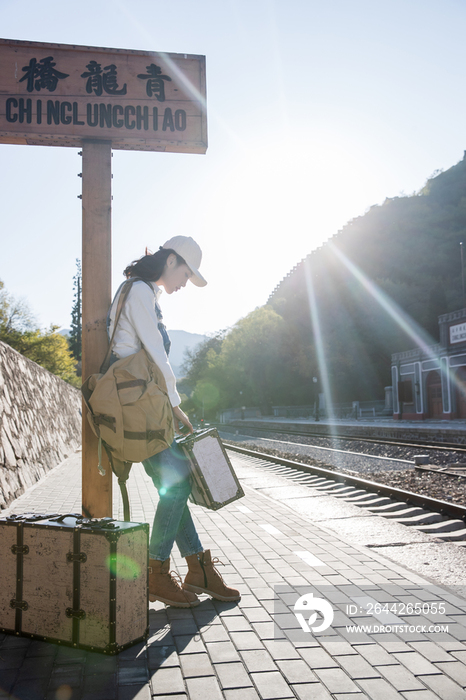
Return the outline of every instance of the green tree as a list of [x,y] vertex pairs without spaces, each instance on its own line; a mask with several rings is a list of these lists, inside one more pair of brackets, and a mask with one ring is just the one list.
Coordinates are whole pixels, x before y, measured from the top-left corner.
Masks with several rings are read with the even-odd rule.
[[56,332],[59,327],[52,325],[48,331],[42,331],[38,329],[21,332],[15,330],[5,334],[0,327],[0,339],[22,354],[64,380],[77,387],[81,385],[81,381],[76,375],[75,362],[70,352],[66,338]]
[[5,290],[4,284],[0,279],[0,340],[9,345],[22,354],[56,375],[75,386],[80,386],[81,382],[76,375],[75,362],[69,350],[67,340],[57,332],[58,326],[52,326],[46,332],[36,328],[33,316],[25,300],[17,300]]
[[197,419],[214,417],[221,404],[220,390],[214,377],[218,372],[218,359],[223,343],[226,331],[221,331],[193,349],[186,349],[185,354],[185,361],[183,367],[185,376],[177,388],[189,397],[183,401],[182,407],[192,417]]
[[187,379],[192,384],[191,398],[182,406],[189,411],[211,419],[219,409],[247,406],[260,406],[263,413],[270,413],[274,404],[303,402],[311,403],[313,393],[311,376],[315,371],[315,359],[309,345],[303,342],[299,332],[291,326],[270,306],[258,308],[240,321],[230,330],[208,340],[194,353],[190,353],[185,366]]
[[222,366],[229,380],[229,405],[236,406],[243,404],[260,406],[265,415],[271,413],[273,403],[278,401],[284,377],[287,373],[286,358],[287,353],[286,348],[287,343],[285,322],[282,317],[269,307],[262,307],[257,309],[236,324],[230,333],[226,336],[221,353]]
[[185,373],[185,382],[193,387],[206,376],[212,363],[214,357],[220,353],[225,336],[228,331],[224,330],[219,332],[194,348],[187,348],[185,351],[185,361],[183,365],[183,370]]
[[3,281],[0,279],[0,328],[5,332],[9,332],[15,330],[24,330],[31,329],[35,323],[34,317],[27,303],[24,299],[16,299],[5,289]]
[[76,274],[73,279],[74,298],[71,316],[71,329],[68,340],[71,353],[77,362],[80,362],[82,358],[82,282],[81,263],[79,259],[76,259],[76,265],[77,269]]

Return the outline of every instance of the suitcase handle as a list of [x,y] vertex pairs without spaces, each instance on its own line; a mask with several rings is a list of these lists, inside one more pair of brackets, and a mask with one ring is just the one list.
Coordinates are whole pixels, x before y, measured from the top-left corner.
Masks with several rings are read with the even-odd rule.
[[23,514],[19,515],[13,514],[6,517],[6,521],[23,522],[33,522],[41,520],[54,519],[59,515],[57,514],[47,514],[49,515],[39,514],[30,513],[28,514]]
[[110,517],[96,518],[88,518],[80,514],[64,514],[57,517],[49,518],[55,522],[63,522],[65,518],[70,517],[74,517],[76,520],[76,525],[82,525],[97,529],[109,528],[114,529],[118,529],[119,527],[114,519]]
[[42,514],[28,513],[30,514],[14,515],[7,516],[6,520],[12,522],[36,522],[42,520],[49,520],[55,522],[62,523],[66,518],[71,517],[76,519],[76,525],[84,525],[92,528],[99,529],[107,528],[112,529],[119,529],[119,526],[113,518],[108,517],[100,518],[87,518],[80,514],[73,513],[63,514]]
[[114,519],[109,517],[100,518],[85,518],[83,517],[79,523],[79,524],[90,527],[96,529],[119,529],[119,526]]

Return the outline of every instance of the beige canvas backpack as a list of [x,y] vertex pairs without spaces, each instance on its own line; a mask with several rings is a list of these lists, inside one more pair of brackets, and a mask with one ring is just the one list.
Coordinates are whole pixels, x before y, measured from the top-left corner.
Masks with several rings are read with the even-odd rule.
[[[105,448],[113,470],[118,478],[122,494],[125,520],[129,520],[129,506],[126,485],[132,463],[140,462],[168,448],[174,440],[174,419],[164,377],[157,365],[153,362],[144,348],[133,354],[110,365],[111,352],[116,329],[122,308],[132,286],[136,279],[131,279],[123,285],[119,298],[112,335],[107,353],[99,373],[90,375],[83,384],[81,389],[88,411],[87,417],[94,433],[99,439],[99,453],[101,441]],[[103,471],[99,458],[99,471]]]

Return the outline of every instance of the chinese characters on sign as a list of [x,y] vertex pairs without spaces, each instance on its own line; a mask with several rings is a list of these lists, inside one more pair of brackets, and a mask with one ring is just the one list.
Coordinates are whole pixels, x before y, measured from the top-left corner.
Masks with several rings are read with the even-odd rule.
[[159,102],[165,102],[165,95],[164,80],[172,81],[169,76],[160,74],[162,73],[160,68],[154,64],[147,66],[148,74],[140,74],[136,77],[147,81],[146,86],[146,92],[149,97],[155,96]]
[[27,91],[32,92],[36,90],[46,89],[53,92],[56,88],[59,80],[69,77],[69,75],[58,71],[54,68],[56,64],[52,61],[54,57],[50,56],[38,61],[34,58],[31,59],[28,66],[21,68],[26,74],[18,81],[21,82],[27,80]]
[[[78,119],[77,103],[48,100],[44,106],[41,100],[37,100],[34,114],[32,100],[10,98],[6,104],[6,120],[11,123],[20,122],[32,123],[34,115],[39,125],[44,115],[47,124],[70,124],[106,127],[152,130],[157,131],[159,127],[159,114],[156,106],[149,115],[149,106],[139,107],[117,105],[93,104],[87,105],[85,122]],[[55,92],[59,80],[70,78],[68,74],[56,70],[52,55],[39,61],[35,58],[31,59],[28,66],[21,68],[25,74],[18,82],[27,81],[27,92],[45,90]],[[86,93],[101,96],[103,92],[110,95],[126,95],[127,89],[126,82],[120,89],[117,80],[117,68],[114,63],[103,68],[96,60],[92,60],[86,65],[87,70],[80,75],[86,80]],[[146,67],[147,74],[138,74],[138,78],[146,82],[145,91],[148,97],[154,97],[160,102],[165,102],[165,91],[164,82],[173,80],[167,75],[163,75],[161,68],[152,63]],[[174,114],[170,107],[164,111],[162,122],[162,131],[184,131],[186,127],[186,111],[177,109]]]
[[205,153],[207,145],[205,98],[205,59],[201,56],[153,53],[21,42],[0,40],[0,143],[34,143],[48,145],[80,145],[84,138],[112,140],[112,148]]
[[[55,91],[59,80],[68,78],[70,74],[62,73],[55,68],[52,55],[39,61],[35,58],[31,58],[28,66],[21,68],[25,74],[18,82],[27,81],[27,91],[31,92],[45,89],[51,92]],[[126,83],[119,90],[117,80],[117,68],[115,64],[111,64],[105,67],[103,73],[101,64],[92,59],[86,66],[87,71],[81,74],[81,78],[87,78],[86,85],[86,91],[89,95],[94,92],[98,97],[104,92],[111,95],[126,95],[127,89]],[[146,94],[150,97],[154,96],[160,102],[165,102],[165,91],[164,82],[173,80],[167,75],[163,75],[161,68],[153,63],[146,67],[147,74],[138,74],[138,78],[146,81]]]
[[126,95],[127,87],[125,83],[121,89],[118,89],[117,78],[117,72],[115,63],[105,67],[103,72],[100,64],[93,60],[86,66],[88,71],[81,74],[81,78],[87,78],[86,87],[86,92],[90,94],[93,92],[98,96],[102,95],[102,92],[112,95]]

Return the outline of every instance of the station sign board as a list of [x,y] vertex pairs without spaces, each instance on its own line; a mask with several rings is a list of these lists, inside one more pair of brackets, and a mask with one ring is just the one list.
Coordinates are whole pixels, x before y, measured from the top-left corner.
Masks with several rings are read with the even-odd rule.
[[450,326],[450,344],[460,343],[466,341],[466,323]]
[[206,93],[205,56],[103,48],[0,39],[0,143],[79,147],[84,140],[112,141],[112,149],[200,153],[205,153],[207,148]]

